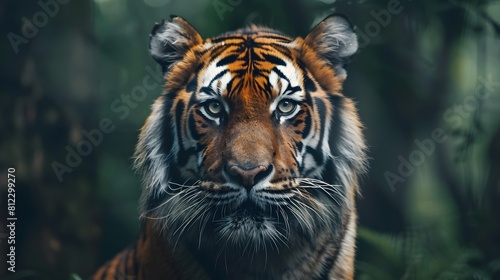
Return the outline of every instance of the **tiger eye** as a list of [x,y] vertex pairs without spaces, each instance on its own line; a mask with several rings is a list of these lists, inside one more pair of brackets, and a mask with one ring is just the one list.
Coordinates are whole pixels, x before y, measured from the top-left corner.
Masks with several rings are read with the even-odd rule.
[[206,105],[207,112],[213,115],[217,115],[221,113],[222,111],[222,105],[217,101],[212,101]]
[[297,105],[294,101],[288,100],[287,101],[286,99],[279,102],[278,107],[279,112],[284,115],[288,115],[292,113],[295,109]]

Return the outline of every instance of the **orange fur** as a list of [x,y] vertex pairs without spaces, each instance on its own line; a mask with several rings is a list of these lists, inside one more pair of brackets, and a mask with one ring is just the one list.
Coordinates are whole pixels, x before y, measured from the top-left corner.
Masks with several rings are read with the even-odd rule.
[[[92,280],[113,279],[119,276],[148,280],[159,279],[353,279],[356,229],[355,196],[359,190],[357,176],[365,170],[365,146],[360,123],[353,102],[341,93],[345,72],[342,67],[347,58],[342,53],[352,54],[357,45],[354,34],[343,17],[329,17],[304,38],[291,39],[271,29],[254,26],[205,40],[183,19],[176,17],[170,21],[155,27],[152,39],[153,57],[166,69],[165,92],[158,99],[141,132],[135,155],[137,168],[144,175],[144,188],[141,204],[142,231],[140,237],[133,246],[123,251],[97,271]],[[256,183],[257,175],[237,181],[257,171],[263,183]],[[291,113],[281,109],[280,105],[293,107]],[[210,113],[208,104],[214,104],[216,110]],[[236,203],[234,197],[247,200],[243,203]],[[262,192],[261,198],[247,198]],[[325,49],[334,40],[337,45]]]

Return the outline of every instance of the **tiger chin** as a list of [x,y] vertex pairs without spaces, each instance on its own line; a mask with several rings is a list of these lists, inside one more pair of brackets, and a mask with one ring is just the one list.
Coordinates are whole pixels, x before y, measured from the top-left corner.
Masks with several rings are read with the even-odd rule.
[[164,71],[164,92],[154,103],[152,110],[141,131],[135,154],[135,167],[143,175],[143,190],[140,203],[141,233],[136,243],[122,252],[98,270],[93,279],[353,279],[356,229],[355,197],[358,192],[358,178],[366,169],[365,145],[361,125],[353,102],[341,93],[346,74],[344,66],[358,49],[357,38],[349,21],[341,15],[331,15],[314,27],[306,37],[291,38],[269,28],[252,26],[204,40],[186,20],[176,16],[155,25],[150,36],[150,53]]

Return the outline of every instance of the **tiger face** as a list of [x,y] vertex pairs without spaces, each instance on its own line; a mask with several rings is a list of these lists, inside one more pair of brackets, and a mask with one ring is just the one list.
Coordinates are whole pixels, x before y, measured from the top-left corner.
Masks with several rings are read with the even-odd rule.
[[272,29],[253,26],[213,38],[203,40],[193,27],[180,17],[156,24],[151,35],[150,51],[154,59],[163,67],[165,78],[165,92],[155,101],[151,114],[142,129],[135,156],[137,169],[143,174],[144,184],[141,206],[142,218],[152,221],[169,242],[177,244],[215,256],[224,251],[254,254],[298,250],[307,243],[314,248],[314,242],[320,240],[340,241],[355,224],[354,199],[358,187],[357,176],[365,169],[365,147],[360,124],[352,101],[341,94],[342,84],[346,77],[344,66],[357,49],[357,39],[352,27],[344,17],[334,15],[329,17],[317,25],[305,38],[290,38]]

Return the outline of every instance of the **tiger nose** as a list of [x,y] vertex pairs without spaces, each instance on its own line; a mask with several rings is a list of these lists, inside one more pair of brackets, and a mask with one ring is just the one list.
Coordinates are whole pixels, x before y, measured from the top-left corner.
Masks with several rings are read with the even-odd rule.
[[260,165],[248,167],[237,165],[230,165],[228,169],[229,174],[232,179],[239,183],[248,190],[249,190],[259,181],[264,178],[269,172],[271,168],[263,165]]

